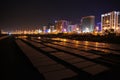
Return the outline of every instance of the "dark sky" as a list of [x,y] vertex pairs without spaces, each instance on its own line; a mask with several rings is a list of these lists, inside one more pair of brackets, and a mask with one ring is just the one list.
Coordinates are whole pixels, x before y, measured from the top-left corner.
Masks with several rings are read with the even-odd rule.
[[82,16],[86,16],[93,15],[96,17],[96,22],[99,22],[101,14],[108,12],[110,12],[114,10],[119,11],[120,11],[120,7],[119,5],[120,1],[118,0],[2,0],[4,1],[0,1],[0,27],[4,28],[13,28],[12,26],[16,27],[17,26],[27,25],[25,26],[33,25],[31,26],[40,25],[47,25],[47,24],[59,19],[65,19],[73,22],[74,23],[79,23],[81,19]]

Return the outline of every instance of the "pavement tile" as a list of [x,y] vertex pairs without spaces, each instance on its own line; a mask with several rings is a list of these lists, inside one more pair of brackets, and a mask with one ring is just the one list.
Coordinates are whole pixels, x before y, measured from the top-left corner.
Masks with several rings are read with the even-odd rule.
[[33,58],[33,59],[36,58],[45,58],[48,57],[42,54],[36,54],[32,53],[31,55],[29,52],[29,56]]
[[50,72],[43,74],[46,80],[61,80],[65,78],[68,78],[73,77],[77,75],[77,73],[73,72],[74,71],[67,69],[63,69],[65,70],[62,70]]
[[62,56],[68,56],[70,55],[64,52],[55,52],[50,54],[53,54],[51,55]]
[[93,65],[94,65],[96,64],[90,61],[83,61],[85,62],[81,62],[73,64],[75,66],[78,68],[83,68]]
[[[43,60],[44,58],[44,60],[48,58],[47,56],[43,57],[42,58],[39,54],[41,53],[39,52],[33,48],[32,48],[21,41],[19,39],[17,42],[18,44],[26,55],[27,55],[32,63],[35,67],[48,65],[57,64],[56,62],[50,59],[49,61],[40,61],[38,60]],[[35,56],[31,56],[31,54],[33,54],[34,52]],[[38,55],[38,56],[37,57],[37,55]]]
[[74,59],[69,59],[65,61],[72,64],[84,61],[87,61],[85,59],[77,58],[72,58]]
[[57,62],[56,62],[52,60],[53,61],[46,61],[34,63],[34,65],[38,67],[43,66],[47,66],[57,64]]
[[108,70],[108,68],[104,66],[98,64],[96,65],[92,66],[82,69],[85,71],[93,75],[95,75],[107,70]]
[[39,48],[42,50],[46,52],[51,52],[56,51],[58,50],[48,47],[44,47],[46,48]]
[[94,55],[91,53],[89,53],[81,51],[78,53],[77,52],[78,55],[83,56]]
[[102,56],[98,55],[89,55],[91,56],[86,56],[87,58],[92,59],[100,58]]
[[59,53],[50,53],[53,55],[63,60],[69,59],[76,58],[75,56],[62,52],[57,52]]
[[33,45],[37,47],[43,48],[47,46],[42,45],[42,44],[31,41],[27,40],[29,42]]
[[75,56],[55,56],[63,60],[66,60],[76,58]]
[[80,50],[71,49],[71,50],[68,51],[75,54],[79,54],[80,52]]
[[37,58],[33,60],[32,58],[32,62],[36,63],[40,62],[38,63],[43,62],[47,62],[54,61],[52,59],[48,58],[44,58],[40,59],[39,57],[39,59]]
[[[76,50],[74,49],[68,48],[64,48],[64,50],[70,52],[75,53]],[[77,50],[77,52],[78,52],[78,51]]]
[[46,66],[38,67],[39,72],[44,73],[52,71],[61,70],[61,69],[65,69],[65,67],[59,64],[55,64],[55,65]]

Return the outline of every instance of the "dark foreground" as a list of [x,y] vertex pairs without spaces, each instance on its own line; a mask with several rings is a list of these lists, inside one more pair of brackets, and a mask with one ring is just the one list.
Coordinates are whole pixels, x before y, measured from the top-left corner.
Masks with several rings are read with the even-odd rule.
[[42,76],[41,75],[37,70],[37,69],[33,67],[33,66],[29,60],[18,47],[14,41],[15,40],[11,37],[8,38],[0,41],[0,55],[1,53],[0,58],[0,62],[1,60],[0,65],[1,66],[0,71],[2,75],[0,78],[1,78],[0,80],[42,80]]
[[[46,56],[50,58],[56,62],[66,67],[62,70],[69,69],[79,75],[77,75],[69,78],[63,79],[66,80],[120,80],[119,76],[120,76],[120,64],[119,58],[120,56],[116,56],[116,54],[104,55],[103,56],[103,52],[99,52],[100,58],[94,58],[94,59],[87,56],[78,56],[78,54],[74,55],[76,54],[68,51],[70,50],[67,51],[67,46],[68,46],[70,46],[64,43],[64,42],[60,44],[64,44],[60,47],[62,47],[66,46],[66,47],[65,51],[60,50],[60,48],[52,48],[54,47],[53,44],[57,44],[58,43],[53,43],[56,42],[50,43],[53,40],[49,41],[51,40],[44,41],[47,39],[44,39],[42,43],[41,41],[40,44],[41,44],[48,47],[55,49],[56,53],[56,54],[51,55],[55,52],[50,52],[49,53],[49,49],[44,51],[44,48],[36,47],[32,45],[26,41],[22,41],[24,42],[28,45],[37,50],[41,52]],[[43,76],[44,72],[42,75],[40,71],[38,71],[38,68],[35,68],[30,60],[22,51],[16,43],[15,40],[17,40],[13,37],[11,36],[5,39],[1,40],[0,41],[0,49],[1,57],[0,55],[1,63],[1,70],[2,76],[0,80],[44,80],[45,78],[45,76]],[[92,76],[86,72],[82,71],[83,70],[78,68],[84,65],[84,66],[88,65],[88,64],[84,64],[79,66],[80,65],[76,65],[74,67],[74,63],[69,64],[70,61],[73,61],[72,58],[68,60],[65,56],[61,57],[56,55],[60,52],[62,52],[67,53],[64,55],[68,54],[68,56],[73,57],[73,56],[78,58],[83,59],[90,62],[89,64],[90,64],[94,62],[95,64],[99,64],[105,66],[108,70],[104,72],[94,76]],[[96,54],[97,51],[92,52],[88,50],[84,52],[90,52]],[[73,50],[71,49],[74,48],[74,46],[71,46],[73,47],[69,49]],[[64,60],[60,60],[63,58],[65,58]],[[52,45],[48,45],[49,42],[50,44]],[[61,71],[61,70],[58,70],[58,72]],[[82,63],[83,62],[79,63],[82,64]],[[48,68],[50,67],[48,66],[47,66]],[[77,68],[76,66],[77,66],[79,67]],[[41,63],[36,63],[39,64]],[[56,80],[55,78],[53,79]],[[58,46],[60,45],[56,45]],[[110,55],[114,55],[112,56]],[[115,61],[115,65],[114,63]],[[76,62],[75,64],[77,64]],[[94,72],[93,74],[95,74]],[[55,77],[57,76],[53,76]],[[40,49],[42,50],[39,50]],[[118,51],[119,53],[119,50]],[[108,59],[105,59],[106,58]],[[101,67],[100,68],[101,70]],[[99,72],[99,69],[98,70]]]

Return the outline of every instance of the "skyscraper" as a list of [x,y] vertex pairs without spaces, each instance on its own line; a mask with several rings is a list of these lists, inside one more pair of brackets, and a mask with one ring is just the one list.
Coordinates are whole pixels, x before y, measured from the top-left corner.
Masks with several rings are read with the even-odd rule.
[[93,32],[94,31],[95,21],[95,16],[85,16],[87,17],[83,17],[81,20],[81,26],[82,32]]
[[58,22],[57,20],[55,26],[58,33],[65,32],[69,31],[66,29],[68,29],[69,21],[63,20],[59,20]]
[[107,13],[101,15],[101,23],[103,32],[107,30],[113,30],[113,32],[119,32],[120,30],[120,12],[114,11]]
[[98,22],[97,25],[98,26],[94,29],[97,29],[98,32],[102,31],[101,22]]

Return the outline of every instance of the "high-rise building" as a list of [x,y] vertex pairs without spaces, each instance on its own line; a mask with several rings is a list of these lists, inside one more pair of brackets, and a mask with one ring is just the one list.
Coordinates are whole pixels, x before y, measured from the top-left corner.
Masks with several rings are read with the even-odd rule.
[[55,28],[54,30],[54,26],[50,26],[50,31],[53,32],[54,32]]
[[78,24],[73,24],[75,25],[68,25],[68,29],[67,27],[68,32],[79,32],[80,30],[80,28]]
[[57,32],[59,33],[63,32],[67,32],[68,31],[67,28],[68,30],[69,21],[63,20],[58,20],[60,21],[56,21],[55,26]]
[[68,32],[72,32],[76,31],[76,27],[78,26],[75,25],[68,25],[68,30],[67,28]]
[[82,32],[93,32],[94,31],[95,21],[95,16],[85,16],[87,17],[83,17],[81,20],[81,26]]
[[101,22],[98,22],[95,28],[95,30],[99,31],[98,32],[102,31],[102,29]]
[[47,30],[47,26],[43,26],[43,33],[44,33],[48,32],[45,30]]
[[115,32],[120,32],[120,12],[114,11],[107,13],[101,15],[101,23],[103,32],[107,30],[111,30]]

